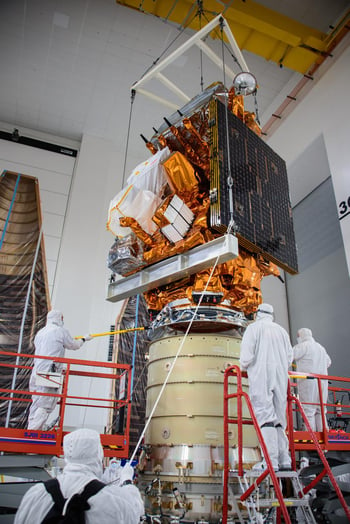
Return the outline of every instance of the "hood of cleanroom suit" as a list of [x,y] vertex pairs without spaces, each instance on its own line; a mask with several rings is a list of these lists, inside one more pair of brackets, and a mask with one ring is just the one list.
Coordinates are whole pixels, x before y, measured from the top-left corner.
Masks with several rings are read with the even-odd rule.
[[288,334],[281,326],[273,321],[273,307],[268,304],[261,304],[258,309],[256,321],[248,326],[243,336],[241,345],[240,362],[241,368],[248,371],[249,387],[249,393],[258,422],[260,426],[268,422],[272,422],[276,425],[280,423],[284,429],[286,425],[286,400],[288,377],[288,369],[292,362],[292,348]]
[[[307,328],[300,328],[297,334],[298,344],[293,347],[293,358],[296,363],[296,368],[298,372],[310,373],[324,375],[328,375],[328,368],[331,364],[331,360],[325,348],[314,339],[311,330]],[[318,382],[316,379],[298,379],[298,391],[300,401],[309,403],[318,404],[320,401],[319,397]],[[303,408],[313,430],[322,431],[322,424],[320,418],[320,414],[321,410],[319,405],[313,405],[303,404]],[[327,402],[328,392],[328,380],[321,380],[323,402]]]
[[[298,344],[293,347],[293,357],[296,362],[298,371],[303,371],[308,373],[321,374],[328,374],[328,368],[331,364],[331,360],[325,348],[313,338],[311,329],[306,328],[302,328],[298,330]],[[309,383],[317,381],[308,380]]]
[[[63,444],[65,460],[66,464],[62,473],[57,477],[64,498],[68,501],[77,493],[81,492],[90,481],[100,477],[102,470],[103,449],[101,445],[100,436],[95,430],[87,429],[79,429],[65,436]],[[114,484],[109,484],[89,499],[90,509],[85,512],[85,524],[95,524],[99,522],[106,524],[114,524],[119,521],[125,524],[139,524],[141,517],[144,513],[144,507],[139,490],[132,483],[121,487]],[[36,522],[41,522],[53,506],[53,501],[51,496],[46,490],[42,483],[38,483],[27,491],[22,499],[13,524],[32,524]]]
[[64,325],[63,318],[63,314],[58,310],[52,310],[48,312],[47,316],[47,320],[46,324],[54,324],[58,326],[62,326]]
[[310,329],[306,328],[300,328],[297,333],[297,342],[299,343],[304,342],[308,340],[314,340],[312,335],[312,331]]
[[66,435],[63,440],[63,445],[64,457],[66,464],[75,464],[88,465],[99,477],[102,473],[103,450],[99,434],[95,431],[90,429],[79,429]]
[[259,305],[257,309],[257,317],[261,318],[263,315],[264,314],[268,314],[272,316],[273,316],[274,310],[273,311],[273,306],[267,303],[263,303]]

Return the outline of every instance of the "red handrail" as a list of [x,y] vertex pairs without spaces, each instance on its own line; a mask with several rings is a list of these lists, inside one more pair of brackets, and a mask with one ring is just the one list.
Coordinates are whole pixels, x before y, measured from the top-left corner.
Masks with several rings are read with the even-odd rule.
[[[324,467],[324,469],[317,478],[317,482],[314,481],[303,489],[304,494],[311,490],[325,474],[327,474],[331,482],[341,504],[350,523],[350,510],[337,483],[323,451],[320,445],[317,437],[315,433],[312,429],[299,399],[291,394],[290,383],[288,383],[288,391],[287,396],[289,404],[295,403],[303,419],[305,425],[322,463]],[[323,407],[322,394],[320,383],[320,378],[318,378],[319,383],[320,403],[321,408],[324,432],[326,434],[325,443],[327,440],[327,433],[325,427],[325,420]],[[294,434],[293,423],[288,427],[288,431],[291,445],[289,446],[294,449],[294,445],[293,432]]]
[[[227,524],[228,502],[229,460],[229,449],[228,426],[232,423],[237,425],[238,445],[238,475],[243,477],[243,424],[249,424],[254,425],[263,454],[268,468],[256,479],[254,484],[240,497],[241,501],[246,500],[269,473],[275,489],[276,496],[279,502],[278,519],[282,513],[286,523],[291,521],[266,447],[250,401],[249,395],[242,390],[242,376],[247,376],[246,372],[242,372],[238,366],[231,366],[225,370],[224,381],[224,459],[223,488],[223,524]],[[288,381],[287,402],[287,421],[288,435],[293,469],[296,469],[295,451],[301,449],[306,449],[304,444],[298,442],[298,437],[308,438],[308,449],[317,450],[324,468],[310,484],[304,487],[299,496],[301,497],[309,491],[327,474],[349,521],[350,521],[350,511],[323,452],[323,449],[339,449],[350,450],[350,435],[346,442],[342,441],[333,445],[329,440],[324,408],[338,405],[324,403],[321,380],[339,381],[350,384],[350,378],[291,372],[290,378],[302,378],[301,375],[317,380],[319,393],[323,432],[314,432],[311,428],[299,399],[291,393],[291,383]],[[293,425],[294,405],[300,413],[306,427],[307,431],[295,431]],[[229,419],[228,406],[230,399],[237,399],[237,416]],[[242,399],[244,399],[249,410],[251,421],[242,419]],[[228,394],[229,377],[236,377],[236,392]],[[345,388],[330,387],[329,390],[333,392],[350,392]]]
[[[109,457],[128,458],[131,408],[130,402],[131,394],[131,366],[126,364],[118,364],[111,362],[41,356],[5,351],[0,351],[0,359],[4,356],[16,357],[17,363],[19,358],[48,360],[63,364],[67,367],[62,371],[63,377],[62,391],[55,393],[32,392],[28,389],[20,389],[0,388],[0,401],[31,403],[31,395],[55,397],[59,398],[59,422],[54,429],[47,431],[36,431],[23,428],[13,428],[0,426],[0,451],[19,453],[28,453],[62,455],[62,440],[66,433],[64,429],[64,419],[67,406],[87,407],[93,409],[119,409],[126,406],[126,419],[123,434],[101,434],[101,441],[104,448],[104,454]],[[125,373],[128,385],[126,397],[122,399],[76,395],[72,394],[69,389],[73,377],[80,377],[85,378],[89,377],[117,381],[121,380]],[[32,369],[33,366],[7,363],[0,361],[0,367],[24,369]],[[75,366],[89,368],[86,370],[74,369]],[[29,398],[19,398],[20,394]]]
[[[224,379],[224,475],[223,498],[222,523],[227,524],[228,504],[228,489],[229,463],[228,426],[230,423],[237,424],[238,436],[238,475],[243,477],[243,462],[242,458],[243,450],[243,443],[242,434],[243,430],[242,409],[242,398],[244,398],[252,420],[243,422],[253,424],[256,430],[261,448],[266,461],[267,469],[255,480],[254,484],[241,495],[240,499],[243,503],[264,479],[269,474],[271,478],[280,507],[282,513],[286,524],[291,524],[287,508],[284,502],[283,495],[266,446],[262,434],[249,398],[248,394],[243,391],[242,384],[242,373],[239,366],[231,366],[225,370]],[[237,419],[230,419],[228,416],[228,400],[237,398]],[[228,382],[229,376],[236,376],[237,392],[228,394]],[[246,372],[242,372],[246,377]]]

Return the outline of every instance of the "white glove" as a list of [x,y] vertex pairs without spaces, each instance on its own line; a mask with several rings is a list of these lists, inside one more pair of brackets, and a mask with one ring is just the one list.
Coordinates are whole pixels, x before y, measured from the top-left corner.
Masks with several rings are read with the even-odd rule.
[[126,463],[122,469],[121,467],[120,474],[120,485],[122,486],[125,482],[129,483],[133,481],[132,480],[134,475],[134,468],[128,463]]
[[89,334],[83,336],[83,341],[86,342],[92,340],[93,337]]

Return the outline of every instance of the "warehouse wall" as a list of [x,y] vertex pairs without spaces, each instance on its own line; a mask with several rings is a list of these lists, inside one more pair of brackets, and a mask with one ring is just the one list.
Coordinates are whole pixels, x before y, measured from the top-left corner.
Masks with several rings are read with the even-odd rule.
[[[115,323],[121,304],[111,304],[105,300],[109,271],[106,264],[107,253],[115,238],[105,228],[109,200],[120,190],[124,160],[124,153],[116,151],[115,144],[90,136],[85,136],[80,144],[48,135],[41,135],[32,130],[21,130],[21,134],[50,142],[80,149],[78,159],[0,139],[0,171],[10,170],[38,178],[42,210],[45,247],[48,271],[48,281],[52,307],[62,310],[65,318],[65,325],[73,336],[108,331],[111,324]],[[68,408],[66,424],[72,427],[87,425],[102,431],[106,419],[102,411],[96,416],[96,410],[88,411],[76,408]],[[109,340],[107,336],[94,339],[76,352],[67,352],[67,357],[107,361]],[[72,394],[100,397],[109,394],[109,384],[105,381],[83,379],[73,385]],[[134,159],[131,155],[129,162],[135,166],[142,157]]]
[[348,357],[348,346],[349,332],[348,321],[350,310],[350,283],[336,207],[331,178],[329,177],[323,182],[294,208],[294,218],[296,238],[300,249],[299,258],[299,275],[287,277],[287,290],[292,338],[295,342],[297,330],[301,327],[308,327],[313,331],[315,338],[326,347],[332,359],[330,374],[340,376],[350,376],[350,365]]
[[[347,102],[345,93],[350,79],[350,53],[349,38],[341,45],[345,48],[341,56],[319,81],[315,74],[315,85],[309,93],[286,119],[268,141],[269,145],[277,151],[286,160],[288,168],[293,165],[308,147],[322,135],[323,138],[334,190],[338,214],[349,271],[350,271],[350,213],[346,216],[345,208],[350,212],[350,176],[349,172],[350,158],[349,138],[350,130],[350,106]],[[319,158],[315,154],[314,163],[310,161],[308,177],[302,170],[296,171],[289,177],[292,205],[296,204],[324,180],[325,174],[324,169],[318,169]]]
[[348,47],[329,71],[318,82],[313,89],[269,140],[269,144],[286,159],[290,182],[290,188],[296,227],[296,238],[300,252],[300,274],[287,279],[287,292],[292,340],[296,343],[296,330],[301,327],[311,327],[316,339],[327,348],[333,361],[330,371],[332,375],[350,376],[350,366],[348,355],[348,320],[350,313],[350,282],[349,278],[350,256],[350,216],[344,212],[344,201],[349,207],[350,181],[349,167],[350,163],[349,136],[350,132],[350,107],[346,102],[340,103],[335,100],[350,82],[350,48]]

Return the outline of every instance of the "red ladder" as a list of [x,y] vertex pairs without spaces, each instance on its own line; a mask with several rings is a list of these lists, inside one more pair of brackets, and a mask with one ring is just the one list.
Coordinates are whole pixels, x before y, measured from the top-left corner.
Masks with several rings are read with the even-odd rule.
[[[243,425],[254,425],[263,454],[265,458],[267,468],[240,497],[240,502],[245,503],[265,478],[270,475],[278,503],[277,514],[277,522],[281,522],[281,514],[286,524],[290,524],[291,522],[285,500],[283,496],[278,478],[274,469],[258,423],[253,410],[249,396],[242,388],[242,372],[238,366],[231,366],[225,370],[224,381],[224,463],[223,486],[223,514],[222,523],[227,524],[228,508],[228,492],[230,465],[229,460],[229,424],[237,424],[238,448],[238,464],[237,473],[240,478],[244,477],[243,462]],[[291,394],[290,382],[288,385],[288,431],[292,460],[292,468],[296,470],[293,422],[293,401],[298,407],[310,436],[324,466],[323,470],[308,486],[304,487],[298,495],[300,499],[307,493],[327,474],[335,490],[347,517],[350,522],[350,511],[346,503],[316,436],[309,424],[299,400]],[[237,400],[237,415],[234,419],[229,417],[229,402],[232,398]],[[236,392],[228,394],[229,377],[236,377]],[[248,408],[251,420],[243,419],[243,412],[242,408],[243,398]],[[243,371],[244,376],[248,375]]]

